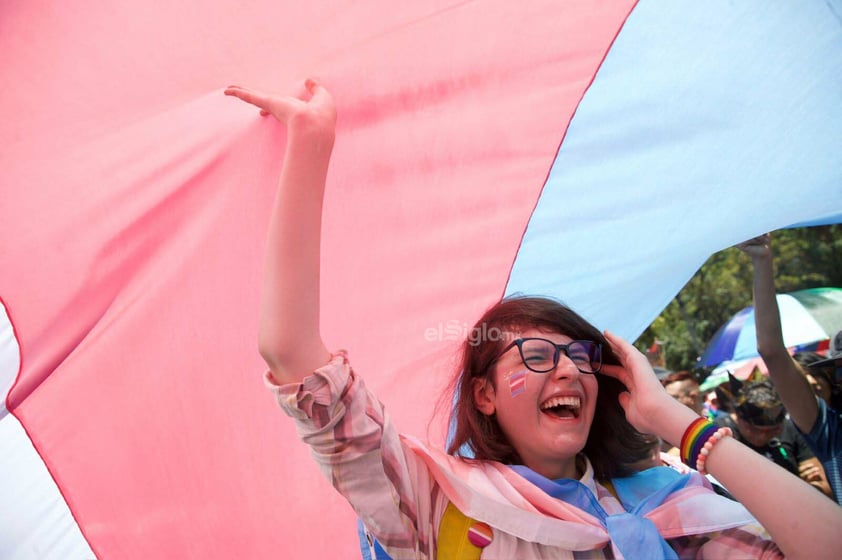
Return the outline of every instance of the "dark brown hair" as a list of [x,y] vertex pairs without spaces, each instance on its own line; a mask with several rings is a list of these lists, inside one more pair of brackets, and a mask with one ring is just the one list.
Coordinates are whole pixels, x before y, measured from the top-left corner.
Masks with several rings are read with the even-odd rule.
[[832,365],[828,365],[828,367],[811,368],[810,366],[815,363],[823,360],[826,358],[817,352],[797,352],[793,354],[793,360],[800,366],[802,374],[809,374],[816,378],[821,378],[831,387],[833,386]]
[[[609,344],[600,331],[565,305],[548,298],[519,296],[506,298],[490,308],[478,321],[472,333],[483,333],[483,337],[468,337],[463,346],[460,370],[454,380],[455,397],[451,423],[454,427],[453,438],[448,448],[449,454],[460,455],[460,448],[466,445],[477,459],[497,461],[508,464],[521,464],[521,459],[500,428],[495,415],[487,416],[479,411],[474,398],[473,379],[488,378],[493,384],[492,366],[507,340],[498,333],[526,328],[535,328],[568,336],[575,339],[592,340],[603,345],[603,363],[614,364],[619,363]],[[595,416],[583,451],[592,463],[596,478],[603,480],[633,474],[636,470],[633,465],[649,456],[657,438],[637,432],[626,419],[617,397],[625,388],[619,381],[607,376],[597,374],[598,391]]]

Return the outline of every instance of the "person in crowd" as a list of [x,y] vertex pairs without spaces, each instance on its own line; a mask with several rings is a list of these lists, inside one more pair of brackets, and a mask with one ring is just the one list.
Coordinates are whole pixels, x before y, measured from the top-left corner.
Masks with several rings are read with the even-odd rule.
[[[336,109],[326,88],[307,80],[298,96],[280,96],[232,86],[224,92],[252,104],[287,127],[286,153],[270,227],[258,337],[259,349],[268,366],[264,380],[331,483],[351,504],[369,530],[392,558],[622,558],[706,558],[778,556],[830,557],[838,551],[838,536],[842,531],[842,511],[799,479],[742,445],[723,430],[669,397],[643,354],[622,338],[595,328],[570,309],[554,300],[538,297],[507,298],[493,304],[477,322],[477,328],[498,329],[506,336],[464,343],[461,366],[455,374],[455,434],[447,453],[396,431],[382,405],[367,388],[344,351],[328,352],[319,329],[320,221],[328,164],[335,139]],[[653,435],[680,447],[683,461],[698,471],[681,474],[662,466],[638,471],[634,466],[651,452]],[[711,471],[741,503],[718,497],[699,473]],[[464,445],[472,450],[474,459],[459,456]]]
[[674,372],[662,379],[661,382],[669,395],[689,408],[700,415],[704,415],[704,410],[699,383],[691,372],[682,369],[682,371]]
[[[775,292],[773,255],[770,235],[766,234],[740,244],[740,248],[751,257],[753,265],[753,284],[757,347],[769,371],[769,377],[776,388],[794,425],[804,438],[824,468],[836,502],[842,505],[842,413],[829,407],[825,399],[817,397],[802,369],[792,357],[784,344],[779,310]],[[816,361],[817,370],[824,365]]]
[[705,395],[703,401],[704,416],[706,416],[712,420],[714,420],[720,416],[727,414],[723,406],[719,401],[718,395],[715,389],[713,390],[709,390]]
[[746,381],[741,381],[730,375],[727,384],[720,389],[728,393],[728,399],[732,405],[730,414],[721,416],[715,420],[718,425],[731,428],[734,436],[750,448],[803,479],[827,495],[832,497],[832,492],[822,466],[787,415],[783,403],[772,383],[756,368]]
[[[701,400],[699,384],[693,375],[689,371],[683,370],[676,372],[671,372],[660,378],[661,383],[669,395],[701,416],[705,416]],[[660,450],[675,456],[679,454],[678,448],[666,442],[661,442]]]
[[838,367],[836,363],[840,361],[837,357],[842,356],[842,329],[831,338],[831,344],[829,350],[830,358],[823,356],[817,352],[796,352],[792,357],[801,367],[802,371],[817,397],[823,400],[828,407],[837,411],[842,410],[842,375],[837,374]]

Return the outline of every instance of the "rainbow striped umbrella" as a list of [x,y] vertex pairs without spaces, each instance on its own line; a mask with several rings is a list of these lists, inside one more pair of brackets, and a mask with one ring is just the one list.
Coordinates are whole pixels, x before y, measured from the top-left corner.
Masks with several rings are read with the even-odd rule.
[[[777,299],[780,310],[784,341],[787,347],[802,350],[827,339],[842,328],[842,288],[814,288],[778,295]],[[741,361],[757,356],[754,308],[750,306],[739,311],[717,331],[700,359],[700,366],[716,366],[727,361]]]

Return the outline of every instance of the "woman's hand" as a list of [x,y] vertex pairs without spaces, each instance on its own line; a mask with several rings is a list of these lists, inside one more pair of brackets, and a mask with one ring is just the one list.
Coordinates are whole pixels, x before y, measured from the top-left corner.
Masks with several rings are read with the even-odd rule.
[[669,396],[659,381],[647,359],[638,349],[620,337],[606,331],[605,335],[622,365],[603,364],[601,373],[616,379],[625,385],[627,391],[620,394],[619,401],[629,422],[640,432],[654,434],[674,445],[678,445],[684,429],[698,416],[691,410]]
[[224,93],[238,98],[259,108],[262,116],[272,115],[278,120],[286,125],[290,132],[312,133],[319,135],[326,135],[331,138],[334,134],[336,121],[336,108],[332,97],[328,91],[312,79],[308,79],[301,86],[295,95],[285,96],[274,94],[269,94],[233,85],[225,89]]
[[335,138],[336,110],[332,96],[313,80],[306,80],[297,95],[285,96],[260,92],[236,86],[227,87],[224,94],[238,98],[259,108],[262,115],[272,115],[286,126],[288,131],[283,165],[269,229],[260,312],[258,346],[275,379],[278,384],[297,382],[329,360],[329,354],[321,338],[320,323],[320,244],[322,209],[329,162]]

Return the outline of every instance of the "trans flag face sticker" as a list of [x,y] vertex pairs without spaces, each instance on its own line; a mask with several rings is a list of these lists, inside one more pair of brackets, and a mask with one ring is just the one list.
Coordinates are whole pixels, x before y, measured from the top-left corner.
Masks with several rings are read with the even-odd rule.
[[528,372],[527,368],[516,372],[507,374],[506,378],[508,382],[510,391],[510,396],[515,397],[525,392],[525,385]]

